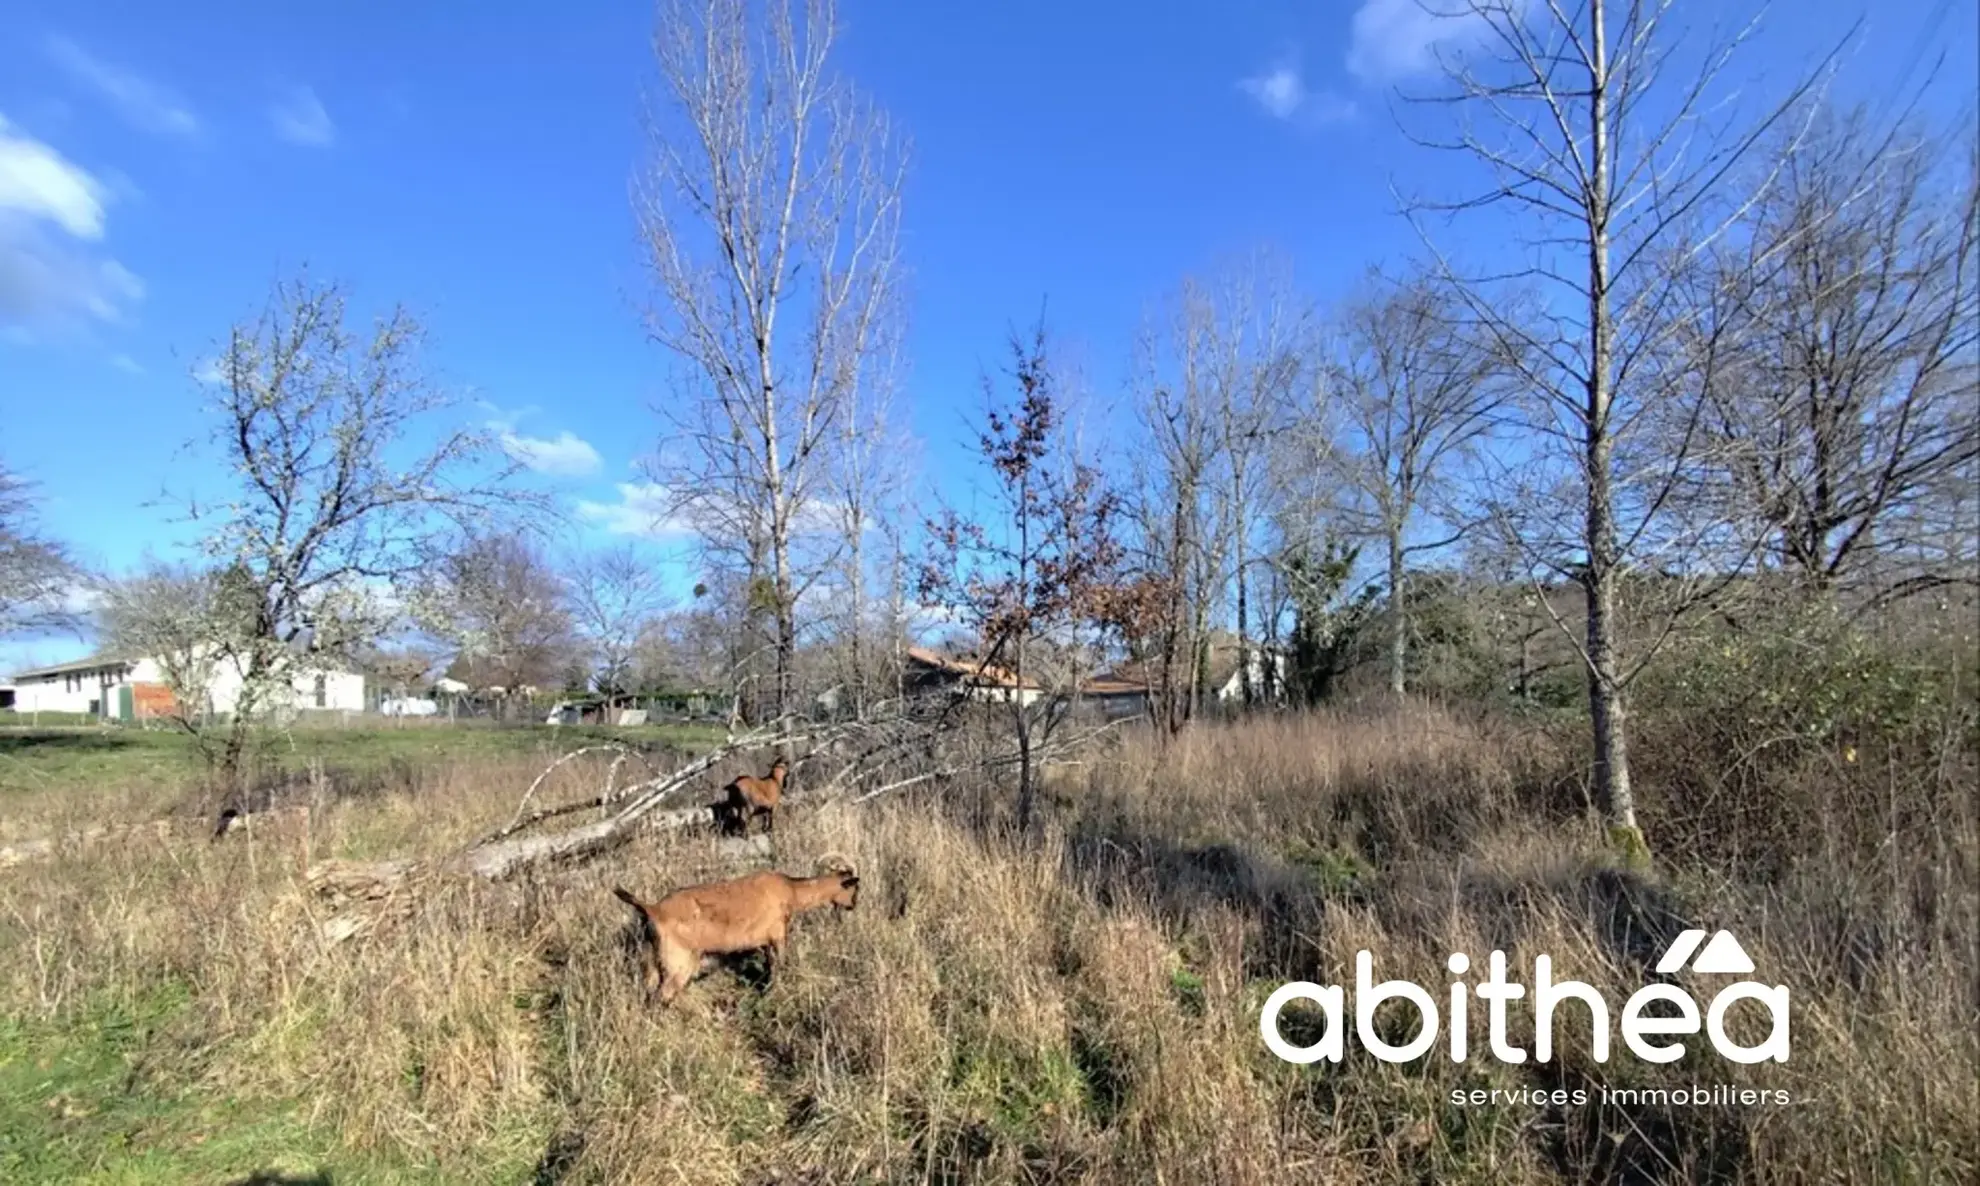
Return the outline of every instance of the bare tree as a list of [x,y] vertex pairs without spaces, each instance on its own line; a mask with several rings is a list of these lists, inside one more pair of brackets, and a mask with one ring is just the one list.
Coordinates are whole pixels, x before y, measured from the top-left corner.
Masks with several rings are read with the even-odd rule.
[[817,509],[846,411],[876,348],[897,271],[898,198],[903,158],[885,118],[835,80],[827,66],[837,27],[831,0],[773,0],[759,7],[742,0],[663,0],[654,37],[662,106],[652,122],[653,163],[638,188],[638,212],[650,262],[664,297],[651,318],[653,336],[687,366],[692,397],[669,411],[670,433],[651,469],[696,526],[706,547],[744,565],[773,622],[776,711],[792,706],[798,598],[830,565],[830,543],[813,541],[821,522]]
[[[1460,276],[1447,259],[1439,261],[1472,312],[1538,397],[1529,427],[1563,448],[1523,467],[1532,475],[1508,511],[1529,510],[1550,497],[1572,499],[1581,526],[1566,540],[1528,536],[1535,564],[1574,576],[1585,592],[1586,627],[1574,637],[1587,670],[1596,793],[1615,841],[1633,853],[1643,851],[1627,755],[1627,690],[1664,630],[1652,629],[1634,656],[1622,655],[1618,591],[1631,568],[1678,573],[1715,533],[1665,516],[1688,508],[1672,496],[1695,465],[1696,414],[1669,416],[1671,402],[1703,385],[1696,343],[1680,342],[1697,310],[1685,300],[1696,261],[1738,218],[1770,173],[1739,194],[1727,182],[1801,108],[1814,76],[1763,110],[1728,100],[1721,76],[1754,27],[1704,47],[1695,70],[1678,71],[1674,0],[1596,0],[1574,7],[1509,0],[1453,0],[1432,15],[1466,23],[1479,49],[1444,59],[1451,91],[1425,99],[1460,115],[1455,138],[1427,143],[1468,155],[1493,177],[1488,187],[1471,198],[1414,207],[1447,211],[1500,210],[1523,230],[1531,264],[1513,274]],[[1695,600],[1661,590],[1663,617],[1671,622]],[[1514,316],[1509,281],[1541,294]],[[1654,443],[1654,449],[1632,447],[1639,426]]]
[[31,484],[0,462],[0,637],[77,629],[82,617],[76,612],[75,597],[80,588],[81,573],[64,546],[41,533],[36,522],[36,501]]
[[1167,324],[1151,328],[1138,344],[1136,412],[1151,448],[1136,463],[1139,589],[1131,619],[1148,633],[1136,647],[1151,679],[1151,711],[1166,733],[1174,733],[1200,709],[1208,675],[1212,633],[1228,621],[1235,633],[1240,690],[1247,705],[1258,697],[1252,640],[1254,571],[1261,558],[1270,436],[1287,416],[1294,384],[1302,370],[1306,318],[1281,261],[1263,253],[1223,265],[1208,283],[1186,280],[1173,302]]
[[427,635],[445,644],[453,656],[446,673],[480,690],[500,689],[502,712],[507,715],[520,688],[559,684],[582,653],[564,584],[542,552],[527,536],[508,533],[470,533],[433,560],[414,579],[408,596],[414,620]]
[[826,503],[841,539],[835,586],[841,662],[838,677],[855,715],[863,715],[878,689],[882,663],[875,644],[881,605],[872,594],[875,587],[898,589],[902,557],[899,545],[910,481],[909,442],[892,418],[892,395],[898,378],[901,318],[887,317],[883,352],[849,396],[840,424],[840,437],[833,455]]
[[[1342,508],[1344,521],[1384,544],[1389,602],[1389,689],[1397,698],[1405,694],[1411,629],[1406,571],[1411,556],[1448,547],[1462,538],[1465,517],[1453,511],[1454,469],[1492,428],[1507,392],[1495,353],[1469,326],[1458,302],[1429,276],[1418,274],[1393,283],[1375,279],[1370,289],[1343,311],[1338,328],[1340,353],[1332,364],[1335,404],[1347,423],[1336,458],[1349,504]],[[1435,519],[1431,538],[1411,537],[1425,516]]]
[[640,671],[651,682],[683,681],[695,689],[722,689],[738,696],[741,690],[736,682],[738,632],[727,597],[705,585],[697,587],[693,601],[661,615],[642,637],[637,653]]
[[1771,558],[1816,590],[1867,577],[1884,593],[1920,590],[1955,580],[1973,581],[1971,544],[1948,553],[1933,540],[1957,541],[1962,532],[1931,530],[1966,511],[1975,459],[1980,457],[1980,294],[1976,294],[1976,240],[1980,240],[1980,180],[1969,157],[1965,177],[1944,177],[1948,144],[1899,129],[1881,134],[1861,112],[1826,116],[1783,168],[1780,183],[1758,204],[1750,237],[1722,255],[1742,299],[1735,313],[1742,364],[1711,390],[1707,431],[1718,439],[1736,494],[1769,531]]
[[655,565],[628,543],[577,555],[564,568],[565,602],[591,657],[592,680],[601,693],[614,697],[631,691],[637,682],[641,644],[649,639],[670,601]]
[[103,583],[103,602],[97,617],[98,634],[107,647],[126,656],[142,656],[154,662],[173,700],[169,719],[186,731],[211,765],[223,763],[227,738],[202,728],[214,713],[212,692],[225,663],[250,652],[257,618],[251,586],[238,573],[148,560],[135,574]]
[[429,686],[436,670],[437,656],[421,646],[401,643],[393,646],[378,645],[365,648],[356,661],[358,668],[384,692],[389,691],[394,697],[404,697]]
[[1290,273],[1281,260],[1262,254],[1226,272],[1217,289],[1215,388],[1225,490],[1222,518],[1234,595],[1232,609],[1239,660],[1238,670],[1243,701],[1249,706],[1261,695],[1253,667],[1269,673],[1277,669],[1274,662],[1255,664],[1252,651],[1253,571],[1261,555],[1257,541],[1263,529],[1271,474],[1268,452],[1271,436],[1288,418],[1295,396],[1295,387],[1307,363],[1302,356],[1309,330],[1307,310],[1294,293]]
[[1200,285],[1186,281],[1178,295],[1168,327],[1145,334],[1139,346],[1136,411],[1150,447],[1137,463],[1137,497],[1132,511],[1138,524],[1140,585],[1146,593],[1140,618],[1147,633],[1143,665],[1149,676],[1150,710],[1164,735],[1174,735],[1196,713],[1210,616],[1223,587],[1227,510],[1220,501],[1224,446],[1217,386],[1216,309]]
[[247,624],[229,628],[230,659],[240,667],[241,689],[217,755],[222,775],[235,776],[255,724],[301,652],[340,656],[379,636],[397,612],[383,591],[419,569],[440,527],[476,523],[498,508],[512,514],[538,505],[529,495],[504,487],[514,465],[483,465],[495,455],[485,434],[428,422],[453,402],[426,380],[417,358],[423,330],[407,311],[395,307],[362,336],[347,325],[343,290],[304,277],[280,283],[257,319],[234,327],[218,361],[219,382],[211,397],[212,443],[233,489],[216,501],[189,500],[191,520],[207,528],[202,547],[232,583],[228,601],[246,602]]
[[929,553],[918,584],[922,603],[952,608],[982,643],[978,672],[1007,671],[1002,701],[1009,709],[1017,746],[1019,830],[1030,830],[1036,797],[1034,754],[1061,720],[1079,674],[1063,664],[1052,680],[1038,661],[1049,643],[1062,654],[1074,653],[1077,629],[1103,618],[1122,552],[1114,536],[1117,500],[1095,469],[1068,456],[1063,419],[1041,325],[1029,343],[1012,337],[1014,406],[989,409],[979,447],[991,474],[993,515],[971,520],[950,509],[929,522]]

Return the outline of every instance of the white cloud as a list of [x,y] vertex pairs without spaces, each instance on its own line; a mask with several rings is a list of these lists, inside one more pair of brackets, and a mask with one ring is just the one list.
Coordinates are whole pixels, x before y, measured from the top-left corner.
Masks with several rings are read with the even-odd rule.
[[113,321],[144,294],[141,281],[113,259],[101,257],[80,245],[104,239],[106,187],[88,172],[0,117],[0,327],[13,339],[31,339],[30,328],[84,318]]
[[578,501],[576,505],[579,516],[611,534],[653,537],[679,536],[691,532],[691,525],[672,507],[673,497],[666,487],[657,483],[615,483],[618,498],[615,502]]
[[0,215],[10,211],[34,219],[53,222],[74,238],[96,241],[103,236],[105,187],[86,171],[66,159],[49,146],[14,129],[4,116],[0,116]]
[[192,378],[201,385],[217,387],[227,384],[227,376],[222,368],[220,359],[214,358],[197,362],[192,371]]
[[311,88],[298,87],[282,100],[272,105],[269,110],[269,117],[278,135],[292,143],[310,147],[326,147],[334,142],[335,127],[323,105]]
[[501,445],[512,458],[536,472],[549,475],[578,477],[596,473],[603,461],[595,448],[586,441],[567,430],[559,432],[554,438],[528,437],[503,429],[499,434]]
[[[718,535],[732,529],[724,526],[750,519],[742,507],[718,495],[699,493],[691,499],[677,497],[668,485],[649,481],[616,483],[617,500],[608,502],[579,499],[575,505],[579,517],[608,533],[656,538],[678,538],[695,534],[705,528],[708,533]],[[821,500],[811,500],[797,511],[792,523],[793,536],[801,538],[837,537],[841,529],[831,507]]]
[[1296,113],[1304,98],[1304,83],[1297,69],[1289,65],[1282,65],[1265,74],[1243,80],[1238,84],[1256,100],[1267,113],[1277,118],[1286,119]]
[[[1486,18],[1469,9],[1447,11],[1434,0],[1426,6],[1423,0],[1364,0],[1352,17],[1350,45],[1346,60],[1347,71],[1366,84],[1389,83],[1426,73],[1436,68],[1438,48],[1457,49],[1475,40],[1487,29]],[[1499,0],[1508,10],[1520,0]]]
[[78,81],[98,92],[126,122],[146,132],[188,138],[198,137],[201,129],[200,121],[188,105],[170,91],[128,70],[106,63],[67,38],[51,36],[42,43],[45,54]]
[[505,432],[514,430],[517,424],[527,417],[541,411],[537,405],[529,405],[513,409],[505,409],[485,399],[476,399],[476,405],[490,414],[489,427]]
[[107,599],[101,589],[82,583],[70,584],[63,594],[59,606],[62,613],[77,616],[86,616],[94,613],[103,608]]
[[504,451],[512,458],[536,472],[556,476],[581,477],[596,473],[602,466],[602,459],[594,447],[568,430],[560,431],[555,437],[547,438],[522,435],[517,432],[518,422],[540,410],[534,405],[507,410],[485,400],[476,400],[478,406],[491,413],[486,426],[495,432]]
[[0,220],[0,323],[9,327],[15,340],[33,340],[29,326],[61,324],[79,316],[112,323],[121,319],[127,307],[143,297],[144,285],[116,261],[98,259],[27,227],[10,227]]
[[119,370],[132,375],[140,375],[144,373],[144,368],[127,354],[117,353],[110,356],[108,360],[110,365]]
[[1259,75],[1239,80],[1238,87],[1252,98],[1266,114],[1276,119],[1314,124],[1330,124],[1352,119],[1356,113],[1356,104],[1330,92],[1309,90],[1297,61],[1285,60]]

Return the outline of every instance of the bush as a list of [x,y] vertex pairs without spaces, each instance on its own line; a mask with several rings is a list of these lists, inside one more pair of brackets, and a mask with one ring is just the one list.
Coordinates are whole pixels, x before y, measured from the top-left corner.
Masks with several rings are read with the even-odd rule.
[[1666,653],[1638,684],[1632,705],[1639,744],[1633,758],[1644,808],[1672,850],[1700,866],[1736,862],[1751,875],[1772,878],[1804,860],[1827,861],[1833,871],[1856,867],[1893,843],[1930,844],[1941,829],[1970,826],[1977,732],[1974,652],[1930,636],[1901,643],[1830,601],[1791,603],[1733,626],[1725,625]]

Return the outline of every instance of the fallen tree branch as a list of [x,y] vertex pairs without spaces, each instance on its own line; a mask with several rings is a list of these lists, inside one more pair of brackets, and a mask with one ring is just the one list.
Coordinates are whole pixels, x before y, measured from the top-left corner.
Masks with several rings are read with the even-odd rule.
[[[648,817],[665,801],[708,770],[739,753],[766,746],[787,746],[815,740],[837,740],[849,727],[794,732],[760,731],[743,736],[671,773],[603,793],[588,800],[541,810],[481,839],[458,857],[459,863],[476,875],[493,881],[537,860],[584,856],[620,842],[630,834],[635,825],[673,831],[705,816],[699,807]],[[608,818],[552,835],[515,839],[516,833],[543,819],[586,809],[619,806],[618,812]]]
[[860,805],[887,793],[941,778],[951,777],[959,772],[957,768],[951,767],[924,773],[881,786],[848,800],[850,805]]
[[[613,742],[597,745],[585,746],[562,755],[545,768],[532,782],[520,799],[515,813],[508,824],[483,839],[480,843],[486,843],[507,837],[546,818],[586,808],[606,805],[632,791],[630,786],[623,794],[614,790],[619,767],[634,751],[621,743]],[[607,774],[606,790],[593,799],[539,811],[525,818],[525,812],[532,798],[551,773],[573,759],[583,755],[608,750],[617,752]]]
[[[744,751],[772,746],[784,748],[811,741],[821,748],[892,725],[907,723],[898,718],[857,721],[819,727],[788,717],[776,725],[740,737],[672,772],[616,789],[610,784],[599,794],[577,802],[520,814],[508,824],[442,863],[446,867],[487,880],[500,880],[539,861],[583,858],[615,847],[640,831],[674,831],[709,818],[705,806],[658,810],[708,770]],[[867,749],[816,791],[793,790],[785,801],[795,804],[827,801],[849,784],[874,776],[924,736],[886,737]],[[887,793],[972,770],[991,770],[1017,763],[1017,755],[1005,753],[974,762],[952,763],[862,792],[847,802],[860,805]],[[563,831],[527,837],[516,834],[545,819],[596,808],[617,808],[609,817]],[[1055,740],[1034,754],[1041,764],[1089,742],[1122,722],[1111,723]],[[524,796],[525,805],[544,776]]]

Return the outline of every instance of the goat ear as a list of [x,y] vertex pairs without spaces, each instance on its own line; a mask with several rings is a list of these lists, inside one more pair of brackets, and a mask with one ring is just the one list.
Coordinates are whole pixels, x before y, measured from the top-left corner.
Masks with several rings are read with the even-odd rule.
[[859,879],[857,875],[847,875],[842,880],[842,885],[846,888],[856,888],[859,884]]

